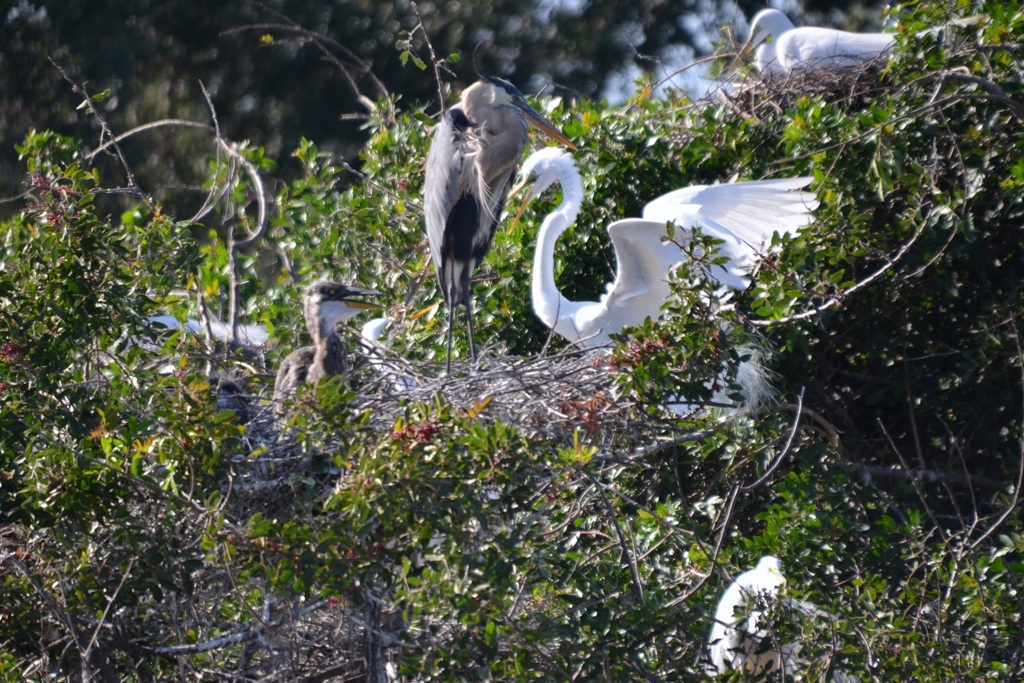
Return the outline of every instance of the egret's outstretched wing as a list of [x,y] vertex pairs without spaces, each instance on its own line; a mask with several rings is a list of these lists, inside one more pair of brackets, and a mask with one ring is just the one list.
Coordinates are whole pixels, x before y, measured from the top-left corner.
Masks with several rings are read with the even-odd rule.
[[[688,187],[665,194],[646,205],[643,212],[644,220],[675,223],[677,242],[686,239],[691,229],[697,225],[704,233],[723,241],[718,251],[728,259],[725,267],[714,267],[712,274],[717,280],[733,289],[745,289],[749,284],[748,274],[758,256],[764,252],[774,233],[791,234],[814,221],[811,213],[819,204],[812,192],[796,191],[810,183],[813,178],[801,177]],[[670,246],[678,251],[677,245]]]
[[793,192],[812,182],[811,177],[797,177],[689,187],[670,192],[657,198],[646,205],[643,212],[643,219],[658,221],[675,221],[678,227],[688,227],[695,221],[717,223],[747,243],[756,243],[775,232],[791,234],[814,220],[810,214],[819,204],[812,192]]
[[617,263],[615,280],[609,285],[601,302],[611,311],[621,311],[617,318],[621,326],[641,324],[647,317],[659,318],[661,306],[669,299],[668,272],[684,257],[677,245],[666,241],[667,236],[665,222],[633,218],[620,220],[607,227],[615,250]]

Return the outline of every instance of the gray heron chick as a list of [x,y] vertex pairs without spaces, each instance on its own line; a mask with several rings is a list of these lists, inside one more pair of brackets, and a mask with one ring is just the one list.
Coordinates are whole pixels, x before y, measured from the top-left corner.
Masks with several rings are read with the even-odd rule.
[[309,285],[303,300],[304,316],[313,344],[294,351],[283,360],[276,376],[274,398],[279,406],[281,400],[294,394],[297,387],[305,383],[313,383],[323,378],[346,373],[346,352],[344,343],[338,335],[335,328],[337,324],[366,310],[383,308],[378,304],[352,299],[352,297],[381,296],[380,292],[352,287],[334,282],[324,281]]
[[493,77],[486,77],[464,90],[459,105],[451,107],[443,116],[435,131],[427,160],[424,193],[425,225],[436,274],[448,310],[447,369],[450,373],[452,334],[455,306],[465,305],[472,358],[476,359],[471,307],[470,276],[488,252],[514,176],[527,143],[530,126],[575,150],[569,139],[528,104],[522,93],[509,82]]

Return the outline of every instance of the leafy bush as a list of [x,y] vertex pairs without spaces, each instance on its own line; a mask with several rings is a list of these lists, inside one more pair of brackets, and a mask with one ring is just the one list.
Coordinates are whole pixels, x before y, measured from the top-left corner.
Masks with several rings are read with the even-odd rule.
[[[880,71],[816,73],[782,83],[748,74],[731,96],[699,103],[677,94],[656,100],[645,82],[625,108],[547,99],[537,104],[575,140],[589,202],[558,248],[556,276],[571,299],[597,299],[615,269],[603,226],[675,186],[729,179],[811,175],[821,203],[813,226],[772,246],[750,287],[716,311],[697,258],[672,276],[678,296],[660,321],[626,332],[611,358],[573,367],[531,313],[527,285],[536,228],[551,203],[539,202],[513,231],[501,228],[476,285],[477,333],[491,365],[524,376],[520,360],[573,368],[579,383],[607,368],[609,383],[584,400],[554,391],[523,407],[493,390],[471,390],[474,375],[430,383],[424,393],[384,391],[372,366],[302,392],[279,420],[271,414],[269,369],[305,338],[297,301],[303,284],[325,275],[389,293],[390,350],[436,375],[443,355],[444,312],[414,316],[439,300],[420,223],[419,197],[431,121],[420,107],[381,101],[357,172],[307,140],[294,152],[306,175],[277,189],[265,225],[260,218],[274,166],[258,149],[216,138],[221,155],[209,161],[211,209],[196,221],[168,217],[144,195],[128,194],[135,207],[115,218],[102,212],[111,190],[83,159],[74,140],[36,132],[21,147],[30,197],[21,213],[3,224],[4,255],[0,261],[0,429],[2,435],[0,579],[8,599],[0,607],[0,671],[9,679],[193,680],[241,675],[272,680],[380,675],[386,659],[406,679],[688,680],[700,675],[710,616],[728,580],[770,552],[783,560],[788,596],[818,605],[820,613],[772,607],[772,637],[779,644],[799,639],[811,681],[843,670],[866,680],[1016,680],[1022,677],[1020,488],[1022,421],[1020,344],[1021,106],[1020,7],[923,2],[902,13],[896,54]],[[748,357],[751,343],[766,348],[779,402],[758,414],[672,416],[659,409],[666,396],[707,397],[705,381]],[[181,332],[156,340],[147,319],[160,311],[265,324],[277,343],[254,351],[222,348]],[[218,404],[217,377],[248,376],[248,420]],[[920,31],[973,12],[980,21],[933,36]],[[467,356],[465,332],[459,327],[456,355]]]

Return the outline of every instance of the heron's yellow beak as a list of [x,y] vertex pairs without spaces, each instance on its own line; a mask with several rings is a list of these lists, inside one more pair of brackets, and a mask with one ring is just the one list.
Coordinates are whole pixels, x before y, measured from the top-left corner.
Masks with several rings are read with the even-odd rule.
[[738,54],[738,58],[742,60],[746,59],[754,51],[755,47],[764,42],[769,43],[773,42],[775,38],[773,34],[765,30],[761,30],[756,34],[752,33],[747,42],[743,45]]
[[344,302],[347,307],[355,309],[363,309],[376,310],[383,309],[384,305],[363,301],[351,300],[345,299]]
[[577,148],[563,133],[529,105],[524,102],[518,105],[527,121],[532,127],[554,139],[561,143],[570,149],[575,151]]
[[754,42],[752,36],[741,48],[738,54],[738,59],[742,61],[747,59],[754,50]]

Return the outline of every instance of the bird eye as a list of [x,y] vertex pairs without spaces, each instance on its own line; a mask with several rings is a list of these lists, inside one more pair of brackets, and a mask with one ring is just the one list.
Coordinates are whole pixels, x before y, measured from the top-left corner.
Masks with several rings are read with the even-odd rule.
[[335,296],[337,292],[338,291],[334,288],[329,289],[329,293],[331,296]]

